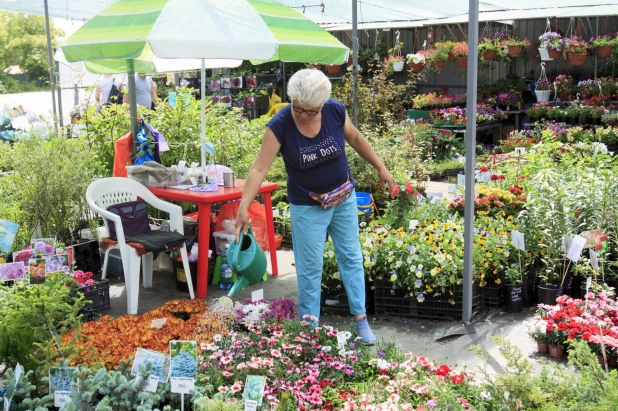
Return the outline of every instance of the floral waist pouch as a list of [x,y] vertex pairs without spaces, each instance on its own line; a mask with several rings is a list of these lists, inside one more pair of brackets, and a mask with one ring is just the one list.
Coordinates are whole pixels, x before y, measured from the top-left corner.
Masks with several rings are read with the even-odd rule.
[[319,194],[312,192],[301,186],[295,183],[297,187],[310,196],[314,200],[320,203],[320,206],[325,210],[335,207],[349,198],[354,188],[354,184],[350,181],[349,174],[346,182],[334,189],[324,194]]

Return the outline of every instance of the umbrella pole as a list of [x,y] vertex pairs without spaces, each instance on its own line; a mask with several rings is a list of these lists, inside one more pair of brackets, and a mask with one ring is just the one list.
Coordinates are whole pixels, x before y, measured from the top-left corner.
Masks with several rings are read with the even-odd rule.
[[130,109],[131,129],[133,146],[133,150],[136,151],[137,149],[137,136],[138,132],[137,115],[136,90],[135,76],[134,67],[134,60],[130,59],[128,62],[128,69],[129,67],[128,76],[129,95],[130,103]]
[[207,180],[206,171],[206,158],[205,154],[206,132],[206,124],[205,101],[205,86],[206,80],[205,59],[202,59],[201,66],[201,141],[200,147],[201,153],[201,163],[202,177],[204,182],[208,181]]

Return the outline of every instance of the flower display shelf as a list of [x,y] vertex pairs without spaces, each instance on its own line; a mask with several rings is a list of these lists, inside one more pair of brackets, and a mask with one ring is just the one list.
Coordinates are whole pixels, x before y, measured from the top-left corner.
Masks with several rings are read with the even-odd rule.
[[430,110],[409,109],[408,110],[407,115],[409,119],[414,120],[421,119],[426,120],[428,117],[431,110]]
[[[339,285],[328,288],[330,287],[322,287],[321,294],[321,311],[324,313],[330,313],[342,315],[350,315],[350,307],[348,301],[346,290],[341,283],[335,280]],[[374,290],[371,289],[371,284],[365,279],[365,304],[366,312],[371,315],[375,314],[374,301]]]
[[110,301],[109,284],[108,280],[102,280],[92,285],[82,287],[76,290],[79,293],[83,293],[85,304],[82,310],[90,309],[95,312],[110,308]]
[[[431,294],[426,294],[423,302],[419,302],[416,297],[406,297],[406,290],[393,288],[392,282],[383,279],[374,281],[375,289],[374,293],[375,299],[375,315],[390,315],[414,318],[440,319],[451,320],[461,320],[462,312],[463,293],[461,285],[456,288],[452,297],[447,290],[447,292],[438,296]],[[482,303],[480,288],[473,284],[473,312],[480,311]]]

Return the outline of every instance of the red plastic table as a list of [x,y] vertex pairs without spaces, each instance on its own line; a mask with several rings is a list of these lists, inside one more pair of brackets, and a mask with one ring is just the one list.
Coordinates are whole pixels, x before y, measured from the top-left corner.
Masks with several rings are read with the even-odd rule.
[[[235,187],[228,188],[220,187],[217,192],[199,192],[167,188],[149,188],[151,192],[159,198],[184,202],[194,203],[198,205],[198,245],[209,244],[211,205],[216,203],[240,200],[245,180],[235,179]],[[278,276],[278,269],[276,253],[274,227],[272,208],[271,193],[279,186],[275,183],[263,183],[257,194],[263,194],[268,234],[268,239],[273,276]],[[208,269],[208,247],[200,246],[198,250],[198,265],[196,297],[205,299],[207,295]]]

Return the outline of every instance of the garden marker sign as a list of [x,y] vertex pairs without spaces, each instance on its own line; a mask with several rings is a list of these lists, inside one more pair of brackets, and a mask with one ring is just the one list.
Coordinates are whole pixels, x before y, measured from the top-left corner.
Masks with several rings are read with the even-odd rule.
[[583,237],[579,236],[575,236],[567,254],[567,258],[576,263],[579,259],[584,248],[587,240]]

